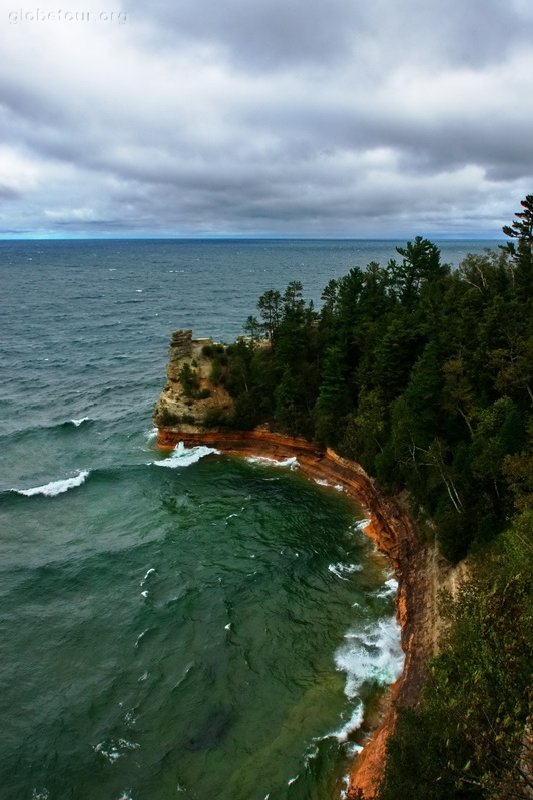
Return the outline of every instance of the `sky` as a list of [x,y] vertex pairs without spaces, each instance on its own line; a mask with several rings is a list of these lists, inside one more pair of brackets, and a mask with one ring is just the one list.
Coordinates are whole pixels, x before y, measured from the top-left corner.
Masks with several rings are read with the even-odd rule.
[[533,192],[533,0],[215,0],[75,0],[75,4],[16,5],[0,0],[0,237],[235,236],[390,238],[420,235],[436,238],[499,238],[525,195]]

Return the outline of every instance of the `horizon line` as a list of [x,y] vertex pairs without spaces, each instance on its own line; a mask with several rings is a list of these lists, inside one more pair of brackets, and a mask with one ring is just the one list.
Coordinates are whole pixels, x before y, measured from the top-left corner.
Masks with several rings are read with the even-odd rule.
[[406,234],[388,237],[362,236],[318,236],[292,235],[196,235],[190,236],[168,235],[110,235],[88,236],[36,235],[5,235],[0,233],[0,242],[28,242],[32,241],[47,242],[70,241],[74,242],[87,241],[140,241],[211,242],[238,241],[242,242],[251,241],[334,241],[357,242],[362,241],[385,242],[395,242],[418,237],[437,242],[448,241],[485,241],[504,242],[508,240],[503,236],[485,235],[479,233],[467,235],[443,234],[434,235],[430,234]]

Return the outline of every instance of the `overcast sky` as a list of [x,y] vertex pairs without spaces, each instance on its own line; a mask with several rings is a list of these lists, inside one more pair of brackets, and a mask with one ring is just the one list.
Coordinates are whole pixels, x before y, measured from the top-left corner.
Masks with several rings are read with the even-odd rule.
[[510,222],[524,194],[533,193],[533,0],[206,0],[90,0],[76,0],[77,6],[43,3],[23,6],[0,0],[0,236],[68,236],[147,235],[196,236],[237,235],[378,237],[500,235],[501,225]]

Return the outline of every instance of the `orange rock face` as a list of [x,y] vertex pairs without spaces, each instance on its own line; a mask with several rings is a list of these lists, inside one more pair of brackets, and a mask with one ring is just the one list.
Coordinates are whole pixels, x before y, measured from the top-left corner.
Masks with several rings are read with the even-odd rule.
[[398,581],[396,605],[405,659],[403,674],[392,688],[391,699],[383,721],[354,762],[351,773],[347,797],[355,798],[361,791],[365,800],[370,800],[376,796],[385,761],[387,740],[395,725],[397,707],[415,704],[426,675],[426,661],[434,654],[436,646],[435,628],[437,624],[435,547],[420,545],[409,516],[391,499],[384,496],[360,465],[341,457],[330,449],[324,450],[303,439],[292,438],[259,429],[253,431],[188,433],[159,428],[157,442],[159,448],[172,449],[181,441],[187,446],[208,445],[228,454],[263,456],[279,460],[296,457],[300,465],[300,472],[311,478],[325,480],[332,485],[340,485],[365,511],[370,521],[364,532],[375,541],[377,549],[389,558]]

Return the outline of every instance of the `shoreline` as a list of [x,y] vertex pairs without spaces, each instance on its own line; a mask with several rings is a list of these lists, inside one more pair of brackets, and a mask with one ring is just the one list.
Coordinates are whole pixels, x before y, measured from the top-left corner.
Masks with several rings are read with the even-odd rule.
[[420,544],[409,515],[394,500],[383,495],[360,465],[336,454],[333,450],[321,448],[303,439],[293,438],[261,429],[231,432],[186,432],[158,427],[156,444],[159,449],[172,450],[181,441],[188,447],[203,445],[212,447],[227,455],[265,457],[280,461],[296,457],[302,474],[310,479],[325,481],[332,486],[341,485],[346,494],[357,502],[370,520],[363,530],[375,543],[378,551],[388,557],[398,583],[396,598],[396,616],[401,629],[401,645],[405,658],[402,674],[390,688],[382,712],[382,719],[361,752],[355,757],[351,767],[347,797],[351,798],[361,791],[365,800],[375,798],[384,765],[387,739],[394,730],[397,715],[396,707],[413,705],[417,700],[426,676],[426,662],[436,651],[439,623],[437,605],[437,593],[442,582],[435,546]]

